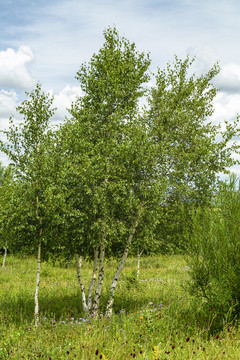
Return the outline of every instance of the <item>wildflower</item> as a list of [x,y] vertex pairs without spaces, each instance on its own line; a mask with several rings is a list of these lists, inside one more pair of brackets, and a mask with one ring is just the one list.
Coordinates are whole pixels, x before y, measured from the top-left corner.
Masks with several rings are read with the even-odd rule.
[[154,354],[154,356],[156,359],[161,352],[161,350],[159,350],[159,346],[154,346],[153,350]]
[[143,316],[140,316],[140,320],[144,319],[143,318]]

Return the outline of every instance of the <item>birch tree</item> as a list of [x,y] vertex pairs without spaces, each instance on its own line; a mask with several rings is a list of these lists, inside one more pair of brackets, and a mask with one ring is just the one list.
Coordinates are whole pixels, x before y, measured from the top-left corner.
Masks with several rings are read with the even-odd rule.
[[[72,106],[70,110],[71,117],[61,128],[62,157],[61,180],[65,190],[64,228],[67,235],[67,247],[75,254],[77,274],[81,291],[83,308],[87,314],[96,318],[100,310],[100,302],[104,277],[104,263],[107,256],[118,256],[120,260],[110,287],[105,313],[108,317],[113,311],[114,298],[117,284],[131,247],[134,243],[141,249],[146,248],[146,236],[135,236],[148,230],[151,234],[159,222],[159,210],[177,194],[181,197],[196,196],[200,190],[205,194],[210,193],[219,171],[226,171],[226,167],[233,164],[232,152],[237,150],[237,145],[228,146],[229,141],[237,134],[237,123],[228,124],[225,132],[221,133],[222,140],[216,141],[221,129],[208,121],[213,112],[213,101],[216,91],[211,81],[220,72],[217,64],[207,74],[199,76],[189,76],[189,69],[192,63],[188,57],[183,61],[176,58],[173,65],[169,64],[165,70],[158,70],[156,77],[156,86],[151,89],[148,98],[148,106],[144,111],[139,108],[139,100],[147,94],[144,85],[149,79],[149,55],[137,52],[135,44],[120,36],[115,28],[108,28],[104,33],[105,43],[98,53],[93,55],[89,63],[83,64],[76,76],[84,93]],[[93,259],[93,273],[88,292],[86,293],[81,269],[85,258]]]
[[152,137],[159,147],[159,163],[162,168],[162,176],[168,176],[171,186],[168,192],[172,194],[172,200],[176,197],[197,202],[207,201],[208,197],[212,194],[219,172],[229,173],[228,168],[236,163],[232,154],[239,151],[237,141],[229,142],[239,133],[238,126],[238,118],[232,122],[226,123],[226,130],[221,131],[221,125],[215,125],[210,122],[214,111],[213,101],[218,91],[213,84],[214,77],[218,75],[220,68],[216,63],[207,73],[198,76],[191,71],[195,60],[188,57],[183,61],[176,56],[173,64],[168,63],[164,70],[159,68],[156,77],[156,86],[152,87],[148,100],[149,108],[146,113]]
[[[71,245],[76,253],[76,263],[79,282],[81,288],[83,307],[87,313],[95,317],[99,312],[100,301],[104,277],[104,265],[105,257],[114,252],[123,254],[110,288],[106,313],[111,315],[114,295],[119,277],[124,266],[133,239],[136,233],[140,219],[144,218],[144,210],[151,191],[146,191],[150,184],[145,169],[150,161],[144,154],[144,148],[151,146],[147,141],[145,127],[138,118],[138,101],[145,91],[144,85],[149,79],[148,69],[150,62],[148,54],[137,52],[135,45],[119,35],[116,29],[109,29],[104,32],[105,42],[98,54],[94,54],[89,63],[81,66],[76,76],[85,95],[80,98],[73,105],[70,111],[72,117],[62,128],[62,137],[65,148],[62,152],[67,154],[65,165],[66,180],[64,182],[68,189],[67,201],[69,206],[69,225],[71,224]],[[86,296],[81,273],[81,262],[78,256],[89,257],[93,260],[93,276]],[[142,144],[140,154],[139,144]]]
[[8,231],[6,231],[7,227],[6,224],[8,221],[9,215],[10,201],[12,194],[13,184],[13,180],[11,168],[9,166],[5,168],[5,167],[0,164],[0,234],[1,238],[0,241],[0,245],[3,248],[4,252],[2,264],[2,268],[6,267],[5,266],[7,256],[8,248],[8,242],[9,236]]
[[[191,229],[190,209],[200,205],[205,206],[210,203],[219,177],[219,172],[228,173],[228,168],[237,163],[233,155],[239,152],[238,143],[231,140],[239,134],[239,119],[226,124],[226,131],[220,131],[220,125],[211,124],[211,117],[214,111],[213,103],[217,90],[213,84],[214,77],[219,74],[220,68],[216,63],[206,74],[196,75],[191,69],[195,60],[188,57],[184,60],[179,59],[176,55],[174,63],[168,63],[165,69],[158,69],[156,76],[156,85],[151,88],[148,98],[148,107],[144,115],[150,137],[158,149],[158,158],[157,163],[159,179],[166,177],[170,180],[166,200],[159,209],[157,223],[151,234],[146,234],[138,239],[134,245],[137,250],[141,249],[146,251],[165,252],[178,247],[183,250],[187,248],[185,233],[187,228]],[[147,237],[151,239],[151,245],[146,241]]]
[[[27,211],[33,222],[31,227],[34,234],[32,241],[32,247],[36,249],[37,255],[37,265],[36,284],[34,300],[35,302],[35,325],[39,325],[39,291],[42,243],[46,241],[44,237],[44,215],[45,211],[44,192],[46,186],[46,182],[48,167],[46,163],[46,147],[47,131],[50,119],[54,112],[52,108],[52,98],[42,92],[40,84],[37,84],[36,88],[30,93],[26,93],[28,100],[23,101],[17,110],[23,117],[23,121],[19,123],[10,117],[10,129],[4,132],[7,138],[7,143],[1,143],[1,150],[7,154],[11,162],[15,177],[19,180],[16,195],[18,194],[20,199],[20,203],[26,204],[23,212]],[[27,219],[24,215],[22,219]],[[22,226],[27,225],[28,224],[21,224]],[[22,205],[18,205],[22,208]]]
[[[165,69],[158,69],[155,86],[151,88],[148,99],[149,107],[145,113],[152,138],[159,150],[159,156],[158,163],[161,168],[162,176],[166,176],[169,180],[168,199],[164,204],[163,211],[159,211],[160,216],[154,237],[157,251],[172,245],[166,237],[172,231],[176,231],[177,227],[183,235],[181,228],[184,216],[188,217],[185,221],[185,227],[191,228],[189,212],[191,207],[204,206],[210,203],[218,180],[220,172],[227,174],[230,167],[238,162],[234,154],[239,154],[239,146],[236,140],[239,135],[239,116],[233,122],[225,122],[226,129],[221,132],[221,124],[217,125],[211,122],[211,117],[214,112],[214,101],[217,91],[213,83],[220,70],[219,64],[215,64],[206,74],[196,75],[192,69],[195,60],[188,57],[184,60],[179,59],[176,55],[174,63],[168,63]],[[182,248],[186,248],[188,244],[179,244]],[[172,221],[171,225],[167,226],[167,221]],[[179,220],[180,226],[176,224]]]

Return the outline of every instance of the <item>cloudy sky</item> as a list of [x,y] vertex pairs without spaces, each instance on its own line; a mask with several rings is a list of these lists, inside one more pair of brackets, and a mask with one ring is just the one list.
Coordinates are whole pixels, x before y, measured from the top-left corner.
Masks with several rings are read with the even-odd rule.
[[[7,128],[9,116],[15,113],[15,106],[24,99],[24,92],[33,89],[37,81],[41,83],[45,91],[49,91],[55,95],[55,105],[58,109],[55,116],[55,121],[62,121],[66,115],[66,109],[81,91],[75,78],[76,73],[81,63],[88,60],[94,52],[98,51],[103,42],[103,30],[109,26],[115,25],[121,34],[126,36],[129,40],[135,42],[139,51],[145,50],[151,52],[152,70],[165,67],[167,62],[172,61],[175,54],[183,59],[187,54],[198,57],[195,66],[197,73],[206,72],[216,61],[220,61],[221,71],[214,82],[220,90],[215,101],[215,112],[212,121],[217,122],[235,119],[240,110],[240,0],[234,0],[81,0],[0,0],[0,129]],[[0,159],[6,165],[7,159],[1,154]],[[240,173],[239,167],[234,170]]]

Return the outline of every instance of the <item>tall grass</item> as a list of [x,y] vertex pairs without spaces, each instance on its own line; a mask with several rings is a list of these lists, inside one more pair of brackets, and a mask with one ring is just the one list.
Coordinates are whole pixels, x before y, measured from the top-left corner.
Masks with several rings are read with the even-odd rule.
[[203,308],[210,308],[214,319],[212,326],[213,331],[222,329],[225,323],[239,319],[240,315],[240,192],[238,186],[238,181],[236,177],[231,177],[228,183],[221,184],[215,202],[211,208],[203,210],[198,209],[193,216],[193,233],[190,237],[190,260],[192,284],[191,285],[193,293],[203,298]]
[[[115,314],[109,319],[101,315],[98,320],[84,318],[80,300],[80,295],[74,265],[67,269],[57,264],[53,266],[48,263],[43,263],[40,293],[41,317],[40,326],[36,329],[34,325],[33,313],[34,309],[34,292],[36,259],[29,257],[25,259],[9,256],[7,261],[6,268],[0,271],[0,359],[36,359],[40,358],[51,360],[74,359],[106,359],[110,360],[131,359],[234,359],[239,359],[240,355],[238,346],[240,339],[240,332],[228,323],[220,334],[213,336],[209,336],[209,324],[210,314],[203,311],[201,301],[186,292],[186,285],[189,280],[189,269],[183,256],[165,256],[143,258],[139,280],[136,279],[137,258],[130,258],[127,263],[116,293]],[[115,261],[109,261],[106,266],[107,282],[103,290],[104,294],[102,307],[106,301],[111,279],[115,268]],[[85,283],[91,276],[90,267],[87,263],[83,265]]]

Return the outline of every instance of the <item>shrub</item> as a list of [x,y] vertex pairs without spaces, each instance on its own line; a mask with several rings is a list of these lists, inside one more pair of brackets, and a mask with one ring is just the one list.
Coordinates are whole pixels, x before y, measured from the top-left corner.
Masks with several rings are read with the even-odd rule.
[[232,321],[240,318],[240,192],[237,188],[237,177],[231,176],[228,183],[222,183],[219,188],[213,205],[207,209],[198,209],[193,212],[193,231],[189,238],[189,260],[191,268],[191,291],[198,296],[204,298],[203,305],[207,311],[212,311],[212,316],[211,327],[213,331],[221,329],[226,321]]

